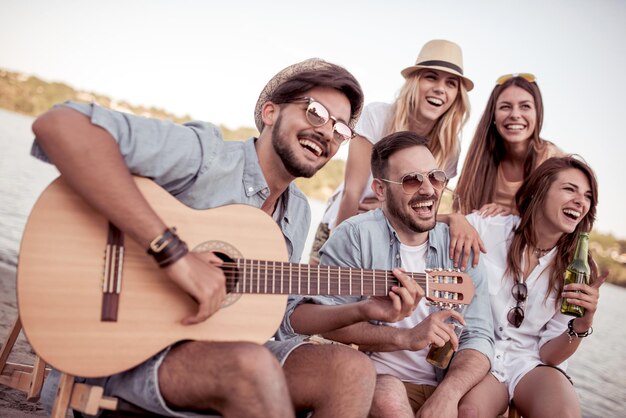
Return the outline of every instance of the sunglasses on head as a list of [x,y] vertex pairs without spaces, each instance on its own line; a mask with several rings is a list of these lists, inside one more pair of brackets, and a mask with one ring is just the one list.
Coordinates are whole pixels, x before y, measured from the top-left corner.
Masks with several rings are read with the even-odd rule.
[[527,298],[528,289],[526,283],[517,281],[511,290],[512,295],[516,301],[516,306],[509,311],[507,315],[507,319],[509,323],[517,328],[521,326],[525,316],[523,308],[523,305]]
[[508,74],[500,76],[496,81],[496,85],[501,85],[505,83],[507,81],[513,78],[518,77],[525,79],[527,81],[532,83],[536,82],[536,76],[531,73],[514,73],[512,74]]
[[306,101],[308,105],[305,111],[307,121],[314,127],[320,127],[332,120],[333,122],[333,140],[340,146],[354,136],[352,129],[346,123],[337,120],[334,116],[331,116],[327,108],[313,98],[304,96],[292,99],[290,102]]
[[403,176],[400,182],[382,178],[380,180],[388,183],[397,184],[401,184],[404,193],[412,195],[416,193],[422,185],[426,177],[434,189],[441,190],[444,188],[447,181],[447,176],[445,172],[441,170],[433,170],[427,173],[410,173]]

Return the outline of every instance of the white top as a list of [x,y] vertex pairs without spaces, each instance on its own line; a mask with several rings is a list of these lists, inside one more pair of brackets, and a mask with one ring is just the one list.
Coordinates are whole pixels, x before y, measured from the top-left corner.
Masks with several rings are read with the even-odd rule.
[[[354,132],[366,139],[374,145],[385,136],[385,129],[392,114],[392,105],[387,103],[377,102],[366,105],[361,114],[355,127]],[[342,182],[335,191],[328,202],[327,207],[321,222],[328,224],[330,229],[334,229],[345,184]],[[370,187],[365,187],[359,201],[363,201],[367,197],[376,197]],[[366,184],[370,185],[373,180],[371,170]]]
[[[481,256],[487,277],[495,331],[495,354],[491,372],[497,379],[507,385],[511,400],[516,385],[525,374],[542,363],[539,357],[539,350],[547,342],[561,335],[567,328],[567,322],[572,318],[562,314],[555,303],[561,296],[552,291],[546,300],[545,296],[549,285],[550,265],[556,254],[556,248],[538,260],[538,264],[525,281],[528,289],[528,297],[523,306],[525,317],[520,327],[516,328],[507,321],[508,311],[517,304],[511,293],[515,280],[510,275],[504,276],[506,268],[506,257],[513,231],[518,226],[520,218],[516,215],[488,217],[484,218],[475,212],[467,216],[468,221],[478,232],[486,247],[487,254]],[[567,369],[567,361],[558,366],[563,370]]]
[[[418,351],[375,352],[371,356],[378,374],[388,374],[397,377],[403,381],[418,384],[437,385],[434,367],[425,360],[430,346]],[[406,271],[415,272],[424,272],[426,265],[426,253],[428,246],[428,242],[414,247],[401,244],[400,248],[401,264]],[[386,324],[393,327],[402,328],[413,328],[429,315],[429,308],[426,304],[426,299],[422,298],[413,313],[408,317],[398,322]]]
[[[388,103],[378,102],[374,102],[365,106],[355,127],[354,132],[366,139],[374,145],[378,142],[385,136],[387,127],[392,116],[393,105]],[[330,229],[334,229],[338,213],[342,194],[344,189],[344,183],[342,182],[335,191],[328,201],[326,210],[322,219],[322,223],[328,224]],[[449,178],[456,177],[459,154],[444,169]],[[372,183],[373,179],[371,170],[366,185],[359,201],[363,201],[366,198],[375,196],[369,185]]]

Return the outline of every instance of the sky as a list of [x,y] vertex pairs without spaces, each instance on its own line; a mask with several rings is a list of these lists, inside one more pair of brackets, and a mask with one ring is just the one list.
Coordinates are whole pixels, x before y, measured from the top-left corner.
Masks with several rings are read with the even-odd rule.
[[[157,106],[174,113],[232,127],[253,126],[253,107],[263,86],[282,67],[315,56],[342,65],[352,72],[362,85],[366,101],[393,101],[403,82],[400,70],[413,64],[422,45],[430,39],[449,39],[463,48],[465,74],[476,83],[470,94],[472,114],[463,132],[461,162],[497,77],[505,73],[533,72],[543,95],[545,109],[542,136],[556,143],[564,151],[581,155],[595,170],[601,187],[596,230],[626,238],[626,197],[618,166],[626,163],[626,139],[619,121],[626,116],[626,0],[538,0],[340,1],[274,1],[128,0],[91,1],[0,0],[0,68],[31,74],[48,81],[57,81],[139,105]],[[337,158],[346,158],[348,148],[344,146]]]

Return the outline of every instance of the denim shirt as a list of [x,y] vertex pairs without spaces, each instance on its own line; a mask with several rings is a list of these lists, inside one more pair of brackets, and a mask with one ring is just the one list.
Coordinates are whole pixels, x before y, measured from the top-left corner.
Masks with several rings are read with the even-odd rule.
[[[171,122],[145,118],[115,111],[93,104],[67,102],[59,106],[71,108],[89,117],[92,123],[108,131],[117,142],[125,162],[132,174],[150,178],[186,205],[195,209],[204,209],[238,203],[260,208],[269,195],[270,191],[261,169],[255,147],[255,137],[245,141],[224,141],[218,128],[210,123],[194,121],[182,125]],[[299,262],[303,250],[311,219],[310,209],[307,198],[292,182],[280,198],[275,217],[285,238],[291,262]],[[30,154],[40,159],[49,162],[47,157],[35,140]]]
[[[400,241],[396,232],[389,223],[381,209],[378,209],[353,217],[343,222],[338,226],[320,251],[320,264],[347,267],[390,270],[401,266]],[[474,349],[484,354],[491,363],[494,351],[494,332],[487,283],[480,263],[476,268],[468,267],[467,272],[475,285],[475,296],[463,314],[466,324],[460,339],[459,350]],[[433,230],[429,231],[426,264],[428,268],[453,268],[452,260],[448,257],[449,239],[449,227],[438,222]],[[291,295],[278,337],[282,339],[294,338],[298,336],[291,325],[289,318],[297,306],[302,303],[311,303],[334,305],[359,301],[362,297],[317,296],[307,297]]]

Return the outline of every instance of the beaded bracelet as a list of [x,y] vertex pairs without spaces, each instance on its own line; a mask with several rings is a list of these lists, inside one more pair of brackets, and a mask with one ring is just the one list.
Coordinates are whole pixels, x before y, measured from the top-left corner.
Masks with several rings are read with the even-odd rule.
[[593,328],[591,327],[587,330],[583,332],[579,333],[575,331],[573,327],[573,323],[576,318],[572,318],[568,323],[567,328],[568,326],[567,332],[570,345],[573,340],[574,337],[581,338],[587,337],[593,333]]
[[176,233],[176,227],[165,229],[164,233],[158,236],[151,241],[147,253],[155,259],[160,268],[166,267],[177,261],[188,253],[188,248],[185,242],[180,239]]

